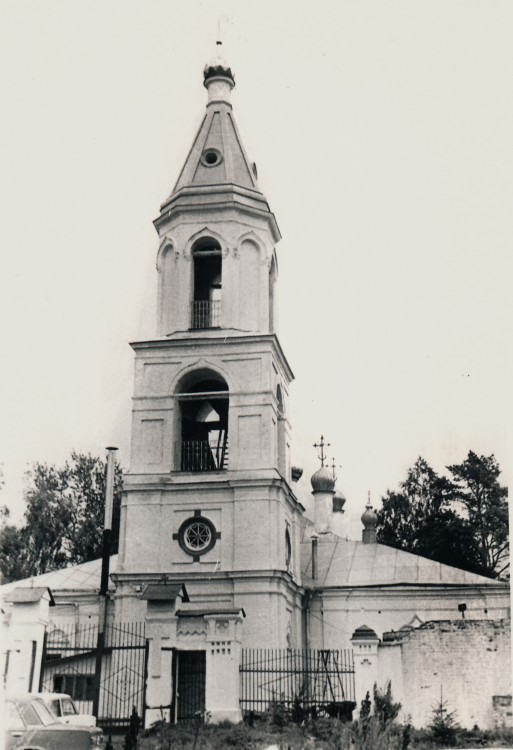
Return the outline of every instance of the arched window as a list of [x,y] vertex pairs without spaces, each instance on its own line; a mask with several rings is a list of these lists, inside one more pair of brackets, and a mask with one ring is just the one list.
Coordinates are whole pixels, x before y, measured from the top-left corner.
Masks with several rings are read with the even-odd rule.
[[180,414],[180,471],[218,471],[226,469],[228,465],[228,418],[229,402],[228,387],[225,381],[216,373],[204,369],[188,376],[182,383],[177,395],[179,400]]
[[274,256],[272,257],[269,273],[269,332],[273,333],[275,329],[275,297],[274,297],[277,274],[276,264]]
[[280,384],[277,384],[276,392],[276,396],[278,408],[278,416],[283,417],[284,415],[284,408],[282,390]]
[[220,244],[211,238],[202,238],[195,243],[192,249],[192,254],[194,266],[193,293],[191,324],[191,329],[202,329],[219,327],[221,323],[222,260]]
[[276,431],[277,437],[277,455],[278,469],[283,476],[286,476],[287,472],[287,456],[286,433],[286,421],[285,416],[283,395],[281,385],[277,384],[276,390],[277,412],[277,427]]

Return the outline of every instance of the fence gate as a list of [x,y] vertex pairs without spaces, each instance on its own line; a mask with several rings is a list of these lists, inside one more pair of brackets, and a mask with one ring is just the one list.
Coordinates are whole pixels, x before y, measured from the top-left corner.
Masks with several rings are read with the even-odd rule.
[[[144,718],[146,676],[148,646],[145,636],[145,622],[118,622],[107,625],[105,632],[105,642],[101,676],[98,725],[110,729],[129,727],[130,714],[135,706],[140,718]],[[92,713],[94,693],[95,664],[98,632],[97,625],[67,625],[56,625],[47,633],[44,652],[41,686],[44,691],[69,693],[75,701],[80,712]]]
[[197,719],[199,715],[203,716],[205,709],[206,663],[206,652],[202,650],[178,650],[174,652],[173,667],[173,695],[172,716],[176,716],[176,721],[181,722]]
[[353,651],[347,650],[262,649],[242,649],[240,671],[241,694],[240,703],[243,715],[261,714],[279,705],[298,720],[309,714],[314,716],[327,715],[347,720],[351,720],[352,712],[356,705],[355,699]]

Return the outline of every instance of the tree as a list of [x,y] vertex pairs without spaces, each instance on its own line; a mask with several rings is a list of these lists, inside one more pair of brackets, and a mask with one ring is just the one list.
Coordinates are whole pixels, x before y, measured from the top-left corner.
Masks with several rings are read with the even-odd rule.
[[447,707],[449,703],[443,699],[442,688],[441,690],[440,700],[433,706],[432,713],[432,721],[429,727],[430,735],[435,743],[443,747],[449,747],[455,744],[459,727],[456,721],[456,716],[455,711],[449,711]]
[[496,577],[504,576],[509,569],[509,531],[507,498],[508,488],[499,484],[500,467],[494,456],[479,456],[470,450],[467,457],[461,464],[447,467],[453,475],[457,488],[457,497],[463,506],[469,522],[474,531],[480,561],[483,567]]
[[4,506],[0,512],[1,517],[0,532],[0,568],[3,583],[25,577],[27,577],[26,570],[26,550],[24,546],[22,535],[19,528],[15,525],[9,522],[10,514],[8,507]]
[[[439,475],[421,458],[409,469],[406,480],[401,483],[399,492],[388,491],[382,502],[382,508],[378,513],[378,541],[450,565],[484,575],[497,576],[506,569],[504,562],[500,568],[494,562],[498,554],[506,555],[508,533],[507,522],[506,488],[499,488],[497,477],[500,471],[493,457],[470,460],[470,454],[462,465],[448,467],[455,479]],[[487,539],[487,549],[494,549],[495,553],[487,557],[482,551],[484,537]],[[486,473],[483,464],[489,468]],[[485,504],[489,513],[484,512]],[[476,464],[481,468],[480,474]]]
[[[86,562],[101,556],[104,515],[106,463],[97,457],[74,452],[62,468],[35,463],[26,475],[25,499],[27,504],[22,525],[18,526],[8,523],[9,513],[5,508],[0,529],[0,570],[4,581],[18,580],[25,577],[37,575],[70,565]],[[112,530],[112,551],[117,552],[119,532],[119,519],[122,483],[122,470],[116,463],[114,486],[114,506]]]

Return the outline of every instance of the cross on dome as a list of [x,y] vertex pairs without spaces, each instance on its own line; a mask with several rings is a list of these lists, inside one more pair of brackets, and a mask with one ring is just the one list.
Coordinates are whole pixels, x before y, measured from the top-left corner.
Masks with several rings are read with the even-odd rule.
[[324,463],[327,458],[326,454],[325,453],[323,449],[331,446],[332,445],[328,443],[324,443],[324,437],[321,433],[321,437],[320,442],[318,445],[317,443],[312,446],[315,448],[320,448],[320,455],[318,455],[319,460],[320,458],[321,463],[321,467],[324,467]]
[[336,473],[336,468],[342,468],[342,465],[336,465],[336,461],[334,457],[333,456],[331,466],[333,474],[333,478],[336,482],[337,478]]

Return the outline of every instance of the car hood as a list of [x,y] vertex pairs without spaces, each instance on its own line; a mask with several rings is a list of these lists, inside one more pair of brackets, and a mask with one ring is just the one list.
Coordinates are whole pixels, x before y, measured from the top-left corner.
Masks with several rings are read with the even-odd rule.
[[63,724],[70,725],[88,727],[96,727],[96,719],[93,715],[85,714],[73,714],[71,715],[63,716],[59,719]]

